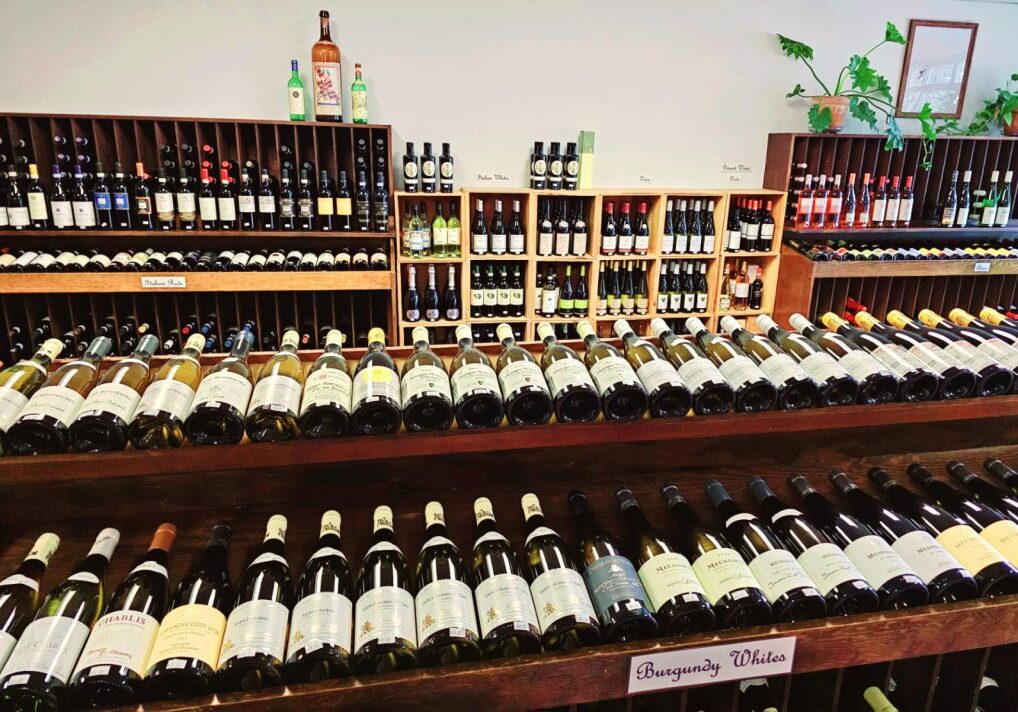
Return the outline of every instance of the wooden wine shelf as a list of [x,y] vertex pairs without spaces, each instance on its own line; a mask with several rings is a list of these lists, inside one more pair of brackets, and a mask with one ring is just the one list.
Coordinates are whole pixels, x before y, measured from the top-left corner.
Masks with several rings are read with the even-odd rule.
[[[326,291],[391,290],[395,280],[391,271],[338,271],[314,272],[180,272],[56,273],[34,273],[4,274],[0,280],[0,294],[50,294],[59,293],[76,294],[99,293],[178,292],[215,292]],[[172,278],[185,280],[187,287],[143,287],[142,278]]]
[[1013,596],[1001,599],[938,605],[912,611],[886,612],[675,638],[603,646],[562,653],[551,653],[358,678],[220,696],[216,704],[201,698],[172,702],[145,704],[142,709],[153,712],[236,709],[264,712],[325,709],[378,710],[382,700],[388,709],[418,708],[425,699],[429,709],[527,710],[626,697],[631,660],[638,655],[691,649],[707,645],[758,641],[781,636],[796,637],[793,672],[798,674],[892,661],[903,656],[929,656],[1018,642],[1018,600]]
[[[121,238],[130,239],[135,243],[130,246],[143,248],[149,245],[137,242],[137,238],[152,238],[171,237],[178,240],[199,239],[230,238],[237,237],[270,240],[308,238],[335,239],[392,239],[395,235],[393,231],[378,232],[356,231],[288,231],[234,230],[230,231],[197,229],[189,231],[173,230],[116,230],[31,229],[20,231],[0,231],[0,244],[10,238],[29,238],[34,237],[57,238],[97,238],[108,239]],[[252,244],[251,249],[260,249]]]
[[934,226],[852,229],[799,229],[786,225],[784,232],[787,239],[797,239],[805,241],[831,240],[864,243],[875,241],[890,241],[891,245],[896,239],[905,242],[920,240],[967,240],[971,241],[986,240],[1012,239],[1018,236],[1018,227],[986,228],[976,227],[954,228],[943,228]]

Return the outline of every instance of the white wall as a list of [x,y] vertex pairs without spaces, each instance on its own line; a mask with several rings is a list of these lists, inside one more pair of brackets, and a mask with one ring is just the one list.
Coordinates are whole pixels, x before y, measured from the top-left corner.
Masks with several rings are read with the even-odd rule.
[[[306,72],[322,6],[333,14],[332,33],[342,49],[344,85],[352,80],[353,61],[364,64],[372,121],[392,124],[399,154],[404,141],[450,141],[457,160],[457,185],[476,185],[478,173],[508,175],[511,185],[525,185],[527,158],[533,139],[571,141],[582,128],[596,131],[596,186],[634,186],[644,178],[653,186],[712,187],[730,184],[721,164],[744,164],[741,185],[760,185],[768,132],[805,130],[805,105],[787,101],[783,95],[798,81],[809,87],[807,71],[779,54],[775,31],[812,44],[822,76],[833,76],[852,53],[863,52],[881,39],[885,20],[891,20],[905,33],[910,17],[980,22],[964,114],[967,120],[990,92],[1017,68],[1018,5],[954,0],[700,0],[382,0],[336,3],[306,0],[60,0],[1,0],[0,111],[227,117],[285,119],[289,59],[297,58]],[[902,46],[881,47],[871,58],[896,89],[903,59]]]

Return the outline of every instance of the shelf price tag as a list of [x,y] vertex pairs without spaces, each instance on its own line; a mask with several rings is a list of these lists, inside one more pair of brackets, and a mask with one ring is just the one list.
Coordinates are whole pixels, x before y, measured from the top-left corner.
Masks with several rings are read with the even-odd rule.
[[792,671],[796,637],[790,636],[739,643],[699,647],[673,651],[633,656],[631,660],[628,689],[629,695],[659,690],[673,689],[761,677],[767,677],[788,674]]
[[182,276],[141,276],[141,288],[146,289],[187,289],[187,284],[186,277]]
[[978,261],[973,263],[973,272],[978,273],[986,273],[990,272],[991,266],[991,262],[987,261]]

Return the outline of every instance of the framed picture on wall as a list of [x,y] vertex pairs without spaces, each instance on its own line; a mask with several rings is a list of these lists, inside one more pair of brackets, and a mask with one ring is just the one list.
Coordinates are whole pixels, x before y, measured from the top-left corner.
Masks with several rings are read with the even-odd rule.
[[934,117],[957,118],[961,116],[978,24],[968,23],[912,19],[909,26],[909,32],[897,101],[897,116],[916,117],[926,102],[931,105]]

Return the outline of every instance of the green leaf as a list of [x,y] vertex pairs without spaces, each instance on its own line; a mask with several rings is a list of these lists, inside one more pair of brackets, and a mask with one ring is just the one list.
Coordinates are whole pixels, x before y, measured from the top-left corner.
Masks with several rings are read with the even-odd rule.
[[867,124],[872,130],[877,131],[877,126],[876,122],[877,116],[870,104],[866,101],[857,97],[851,97],[849,104],[850,114],[855,118]]
[[905,38],[894,24],[890,22],[887,22],[885,32],[885,41],[892,42],[904,45],[907,42]]
[[809,60],[813,60],[813,49],[805,44],[791,39],[781,34],[777,34],[782,49],[786,56],[796,59]]
[[852,87],[864,93],[874,89],[877,85],[877,79],[878,75],[875,69],[873,69],[867,57],[858,55],[853,55],[849,61],[848,68],[852,81]]
[[804,97],[806,94],[804,89],[801,85],[797,83],[793,89],[788,93],[786,94],[786,98],[796,97],[800,96]]
[[1018,95],[1015,95],[1005,102],[1000,109],[1000,118],[1003,126],[1010,125],[1014,111],[1018,108]]
[[889,102],[893,102],[893,98],[890,89],[890,85],[884,76],[876,73],[876,85],[873,91]]
[[813,104],[810,108],[808,114],[808,120],[810,128],[813,132],[821,133],[827,130],[831,125],[833,121],[833,116],[830,107],[820,108],[818,104]]
[[920,123],[923,134],[927,139],[936,140],[938,132],[934,124],[934,119],[932,115],[933,111],[931,106],[927,101],[923,106],[916,116]]
[[887,137],[885,142],[884,149],[888,151],[893,150],[902,150],[904,146],[904,138],[897,122],[893,116],[889,115],[886,118],[886,124],[885,133]]

